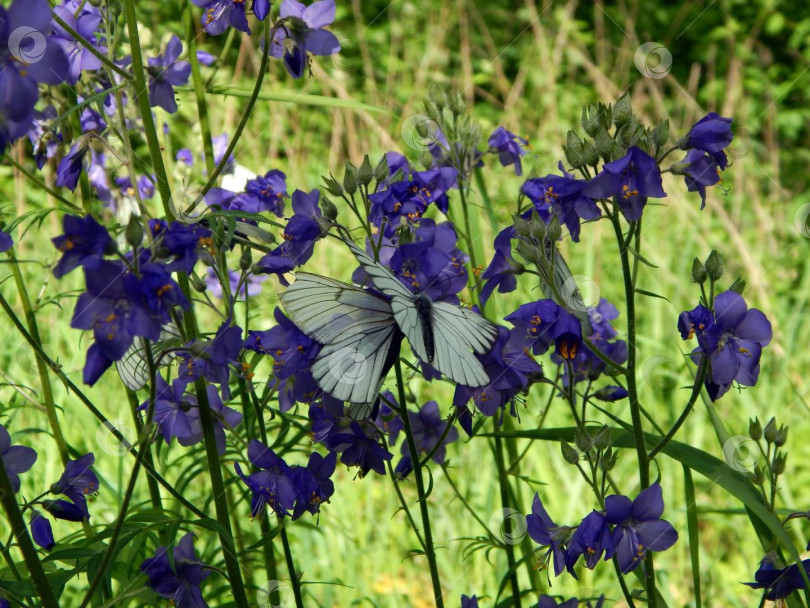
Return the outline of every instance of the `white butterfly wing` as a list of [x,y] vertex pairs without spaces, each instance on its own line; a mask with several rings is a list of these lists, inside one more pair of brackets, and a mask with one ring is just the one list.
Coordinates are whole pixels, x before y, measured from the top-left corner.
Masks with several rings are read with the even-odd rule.
[[491,380],[479,360],[475,357],[475,353],[482,354],[490,350],[498,335],[497,327],[483,317],[470,310],[444,302],[434,302],[432,312],[435,352],[433,366],[443,374],[458,383],[473,387],[486,386]]
[[296,274],[296,281],[279,297],[289,317],[302,332],[323,345],[311,367],[313,377],[320,388],[335,398],[355,403],[369,403],[375,400],[384,379],[382,375],[396,330],[394,318],[389,303],[380,297],[357,287],[316,275],[301,272]]
[[[121,359],[116,362],[116,368],[125,386],[132,391],[137,391],[143,388],[149,381],[149,373],[146,352],[146,341],[140,337],[135,337],[132,344]],[[160,340],[164,341],[181,337],[178,329],[174,322],[169,322],[161,328]],[[156,367],[160,367],[167,364],[174,355],[166,354],[157,361],[162,346],[158,341],[151,345],[152,352]]]

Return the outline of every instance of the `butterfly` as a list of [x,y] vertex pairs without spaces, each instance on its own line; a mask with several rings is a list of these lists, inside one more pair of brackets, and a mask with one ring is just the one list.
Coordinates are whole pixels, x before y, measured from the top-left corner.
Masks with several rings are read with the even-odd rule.
[[[116,367],[122,381],[127,388],[133,391],[137,391],[143,388],[149,380],[148,360],[146,350],[146,340],[140,337],[135,336],[131,345],[120,360],[116,361]],[[160,339],[151,344],[152,357],[156,369],[168,364],[175,355],[170,352],[166,352],[167,343],[179,342],[181,338],[180,332],[175,322],[171,321],[162,326]]]
[[457,383],[474,387],[484,386],[490,383],[489,375],[474,354],[484,354],[491,349],[498,335],[498,327],[472,310],[441,301],[434,302],[425,292],[413,293],[390,271],[353,243],[346,243],[379,293],[332,279],[304,272],[297,273],[295,282],[279,298],[288,316],[308,337],[323,345],[311,367],[313,378],[322,390],[335,398],[353,403],[373,403],[376,399],[386,375],[399,355],[401,340],[405,338],[420,359]]

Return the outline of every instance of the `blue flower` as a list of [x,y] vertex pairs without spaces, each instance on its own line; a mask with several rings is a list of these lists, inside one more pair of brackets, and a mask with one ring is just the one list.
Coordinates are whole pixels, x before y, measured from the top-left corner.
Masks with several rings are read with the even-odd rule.
[[35,111],[31,127],[27,130],[27,135],[34,149],[34,156],[38,169],[42,169],[47,159],[53,158],[57,152],[62,139],[61,134],[57,132],[53,123],[58,116],[56,110],[53,105],[48,105],[41,111]]
[[15,494],[19,492],[20,486],[19,474],[28,471],[33,465],[37,458],[37,454],[35,450],[27,446],[11,445],[11,439],[9,433],[3,425],[0,425],[0,463],[4,468],[9,479],[12,489]]
[[572,528],[556,525],[549,516],[537,494],[535,494],[532,506],[532,513],[526,516],[527,530],[530,538],[540,545],[549,547],[543,558],[543,567],[547,567],[549,561],[553,556],[554,572],[555,576],[559,576],[566,567],[567,563],[567,555],[565,549],[565,544],[570,536]]
[[402,419],[399,416],[388,404],[388,402],[392,403],[398,406],[398,402],[391,391],[384,391],[382,394],[381,404],[377,416],[374,421],[375,425],[388,436],[388,443],[391,445],[395,444],[399,434],[404,428]]
[[149,225],[156,242],[155,246],[160,258],[168,259],[167,270],[190,273],[193,269],[202,252],[210,252],[213,246],[212,232],[207,228],[199,224],[187,224],[175,221],[168,228],[164,220],[150,220]]
[[514,164],[515,166],[515,174],[518,176],[522,175],[522,170],[521,157],[526,154],[525,148],[528,144],[527,140],[518,136],[500,126],[489,136],[488,143],[491,150],[498,153],[500,164],[505,167]]
[[687,190],[691,192],[697,191],[700,195],[702,200],[701,209],[705,208],[706,196],[706,188],[715,185],[721,181],[720,173],[721,169],[713,156],[698,149],[691,149],[683,160],[672,167],[673,173],[683,175]]
[[176,608],[207,608],[200,589],[200,585],[210,574],[205,565],[196,558],[193,545],[193,535],[190,531],[180,539],[173,551],[173,561],[169,560],[166,547],[158,547],[154,556],[142,562],[139,568],[149,577],[149,586],[157,593],[163,597],[171,600]]
[[627,154],[622,158],[604,165],[603,170],[582,189],[583,194],[594,199],[613,197],[628,221],[636,221],[640,219],[648,198],[661,198],[667,196],[662,187],[661,172],[654,158],[636,146],[629,148]]
[[177,104],[175,99],[173,87],[187,84],[191,70],[190,62],[177,61],[184,47],[177,36],[173,35],[169,41],[163,54],[148,59],[147,71],[149,76],[149,97],[151,106],[158,106],[170,113],[177,112]]
[[[230,26],[239,31],[251,34],[245,12],[245,0],[192,0],[195,5],[204,8],[202,22],[205,32],[211,35],[220,35]],[[262,8],[267,0],[257,0]]]
[[269,212],[282,218],[284,207],[284,199],[287,195],[286,186],[286,177],[284,173],[278,170],[270,170],[263,176],[259,176],[248,181],[245,187],[245,194],[239,197],[247,199],[241,204],[240,209],[254,213]]
[[385,463],[393,458],[392,454],[383,448],[377,440],[368,436],[358,422],[352,421],[347,432],[340,433],[331,437],[331,444],[333,449],[341,454],[340,462],[349,467],[358,466],[360,470],[360,476],[364,477],[370,469],[381,475],[385,475]]
[[727,159],[724,149],[730,144],[733,139],[731,128],[732,119],[720,116],[714,112],[710,112],[696,123],[691,129],[679,146],[684,149],[697,149],[707,152],[713,157],[719,168],[724,170],[727,165]]
[[556,599],[548,595],[544,594],[541,595],[536,608],[578,608],[579,604],[579,600],[576,598],[571,598],[561,603],[557,603]]
[[594,220],[601,217],[601,211],[591,196],[586,195],[584,191],[589,184],[588,181],[575,179],[572,174],[567,173],[560,161],[559,166],[563,176],[549,175],[542,178],[529,178],[520,189],[533,203],[540,216],[545,219],[548,215],[549,210],[559,218],[560,222],[566,226],[573,241],[578,243],[580,232],[580,220]]
[[99,485],[98,478],[91,468],[95,461],[94,453],[88,453],[75,460],[68,460],[63,474],[57,482],[50,487],[50,492],[54,494],[61,494],[69,498],[72,502],[82,513],[85,518],[89,518],[89,512],[87,508],[87,497],[93,495],[98,491]]
[[604,561],[610,560],[615,552],[615,545],[612,539],[611,532],[604,514],[597,511],[593,511],[583,519],[572,536],[568,550],[567,561],[567,567],[569,572],[574,575],[573,567],[580,556],[584,556],[585,566],[592,570],[604,554]]
[[49,551],[55,546],[55,542],[50,521],[39,512],[35,508],[32,512],[30,520],[30,527],[32,538],[37,545]]
[[80,507],[72,502],[61,499],[56,500],[43,500],[41,503],[44,509],[55,518],[66,521],[79,522],[85,520],[85,516],[86,506],[84,510]]
[[523,273],[525,269],[523,265],[512,257],[512,251],[511,240],[517,237],[514,226],[510,226],[500,232],[494,242],[495,253],[491,262],[480,278],[486,281],[482,287],[480,299],[483,307],[497,286],[499,293],[508,293],[514,291],[517,287],[516,275]]
[[239,355],[243,344],[242,337],[242,330],[239,326],[230,324],[230,318],[220,325],[213,339],[197,339],[184,346],[180,354],[182,361],[178,370],[178,377],[190,382],[197,379],[201,375],[211,382],[219,384],[222,396],[226,400],[230,398],[229,380],[231,366],[241,366],[238,361]]
[[4,253],[8,251],[12,248],[14,244],[13,237],[9,233],[4,231],[0,228],[0,253]]
[[291,468],[268,447],[256,439],[250,441],[248,448],[248,456],[251,463],[260,470],[245,477],[239,464],[234,464],[237,474],[250,489],[252,493],[251,506],[251,516],[255,517],[262,513],[265,505],[269,505],[273,512],[280,516],[288,516],[293,508],[297,498],[297,492]]
[[63,49],[49,34],[51,30],[51,8],[48,0],[13,0],[8,7],[0,6],[0,90],[3,94],[0,98],[0,154],[4,151],[8,143],[25,135],[32,123],[36,103],[39,97],[38,84],[58,84],[69,78],[69,65]]
[[[102,20],[102,15],[98,8],[88,4],[83,5],[81,12],[74,16],[75,9],[71,7],[72,2],[68,1],[54,8],[54,13],[95,48],[104,55],[107,55],[107,49],[102,38],[97,38],[96,34],[100,32],[99,27]],[[103,64],[91,51],[81,44],[59,24],[54,21],[53,26],[53,40],[62,47],[69,63],[68,83],[75,85],[78,81],[83,71],[95,71],[100,69]]]
[[712,400],[718,399],[726,393],[734,381],[744,386],[754,386],[758,380],[762,350],[772,339],[771,323],[759,309],[749,309],[741,295],[727,290],[715,297],[713,313],[701,305],[690,311],[685,311],[679,316],[678,327],[684,340],[696,335],[698,339],[698,346],[692,353],[693,360],[699,361],[701,355],[709,356],[711,364],[711,372],[705,384]]
[[57,167],[57,174],[56,185],[60,187],[67,187],[71,192],[75,190],[84,167],[85,158],[90,149],[88,140],[82,137],[72,144],[67,154],[60,161]]
[[669,522],[661,519],[664,508],[661,486],[656,482],[645,489],[633,500],[621,495],[610,495],[605,500],[607,522],[615,526],[612,535],[613,543],[616,549],[616,555],[620,569],[625,574],[633,570],[641,564],[647,551],[663,551],[671,547],[678,540],[678,533]]
[[307,54],[322,56],[332,55],[340,50],[340,44],[334,34],[324,29],[335,20],[335,0],[319,0],[307,6],[296,0],[283,0],[280,10],[281,24],[276,27],[270,49],[270,54],[277,58],[283,57],[285,67],[293,78],[300,78],[304,75],[307,64]]
[[477,596],[473,595],[472,596],[462,595],[461,598],[461,608],[479,608]]
[[536,355],[545,353],[553,342],[555,346],[555,353],[564,360],[573,360],[577,355],[582,345],[582,334],[579,320],[552,300],[546,299],[522,305],[514,312],[504,318],[523,332],[524,345]]
[[[240,285],[241,274],[237,271],[228,269],[228,273],[229,291],[231,296],[243,301],[248,296],[254,296],[260,294],[262,289],[261,285],[266,278],[266,276],[249,275]],[[222,286],[215,270],[211,266],[206,271],[205,282],[207,290],[214,298],[222,299],[223,295]],[[239,290],[237,294],[237,287]]]
[[292,519],[296,519],[306,512],[314,514],[319,513],[321,503],[328,501],[334,492],[334,484],[330,479],[335,470],[337,461],[337,454],[333,451],[325,457],[314,451],[310,456],[306,467],[294,467],[292,473],[293,481],[297,492],[297,496]]
[[[768,590],[766,597],[769,601],[783,599],[790,595],[793,591],[805,588],[805,583],[798,565],[794,563],[787,567],[780,567],[776,564],[781,560],[774,554],[770,553],[762,560],[759,568],[755,574],[755,583],[743,583],[755,589],[764,589]],[[801,566],[810,577],[810,559],[806,559],[801,562]]]
[[300,190],[296,190],[292,196],[292,206],[294,214],[288,222],[282,237],[284,242],[262,258],[255,266],[262,272],[277,275],[281,283],[287,287],[288,283],[283,275],[304,264],[313,255],[315,242],[327,234],[329,227],[328,221],[322,215],[318,205],[320,194],[317,188],[308,194]]
[[626,398],[628,395],[628,391],[622,387],[614,385],[610,385],[603,387],[593,393],[593,396],[597,399],[608,402],[614,402]]
[[[425,455],[434,450],[438,444],[446,428],[448,421],[442,418],[437,401],[428,401],[420,409],[418,413],[408,411],[409,420],[418,453]],[[443,464],[446,456],[446,445],[458,440],[458,430],[452,427],[431,459],[438,464]],[[404,442],[401,449],[402,457],[396,468],[396,474],[405,477],[412,469],[412,462],[408,444]]]

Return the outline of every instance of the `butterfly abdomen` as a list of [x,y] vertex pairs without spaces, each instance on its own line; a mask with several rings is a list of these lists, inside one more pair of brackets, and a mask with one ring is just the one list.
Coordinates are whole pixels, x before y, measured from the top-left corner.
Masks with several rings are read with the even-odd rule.
[[435,351],[432,316],[432,300],[425,294],[419,294],[414,301],[414,305],[419,318],[422,331],[422,336],[429,363],[433,362]]

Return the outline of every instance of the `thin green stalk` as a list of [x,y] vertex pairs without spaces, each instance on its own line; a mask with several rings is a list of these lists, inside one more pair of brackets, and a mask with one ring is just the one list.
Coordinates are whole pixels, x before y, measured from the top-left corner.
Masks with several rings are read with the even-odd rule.
[[630,592],[624,579],[624,576],[622,572],[618,563],[618,558],[614,555],[613,562],[616,573],[621,589],[626,601],[629,608],[635,608],[635,604],[633,600],[632,594]]
[[13,489],[9,478],[4,466],[0,466],[0,500],[6,513],[7,519],[19,547],[22,552],[28,570],[28,574],[38,594],[44,608],[59,608],[55,599],[24,521],[16,501]]
[[655,447],[650,452],[648,458],[651,460],[664,448],[675,435],[691,412],[694,405],[701,392],[704,383],[708,374],[709,364],[706,357],[702,357],[700,362],[692,392],[689,400],[682,413],[673,426]]
[[[411,460],[413,467],[413,472],[418,494],[424,538],[425,553],[430,570],[436,608],[443,608],[443,594],[441,586],[431,528],[429,511],[422,472],[422,468],[407,411],[403,411],[402,420]],[[400,360],[397,358],[394,366],[396,375],[399,403],[402,408],[406,407],[404,384]]]
[[[136,393],[127,388],[126,391],[134,424],[139,435],[142,434],[143,426],[137,413],[139,405]],[[152,506],[157,510],[162,510],[162,500],[158,483],[152,476],[147,476],[147,485],[149,490]],[[147,453],[144,456],[144,461],[154,468],[153,459],[151,449],[151,443],[145,443],[141,449]]]
[[[53,394],[47,367],[41,359],[37,356],[36,361],[42,395],[48,421],[52,433],[63,465],[68,463],[68,450],[57,415]],[[33,310],[26,286],[12,247],[7,253],[25,318],[28,329],[33,339],[41,343],[36,316]]]
[[129,35],[134,85],[134,91],[144,128],[145,135],[156,178],[157,188],[160,194],[164,212],[167,219],[174,219],[175,215],[171,207],[171,191],[170,187],[149,100],[149,91],[145,76],[144,65],[138,30],[138,26],[135,8],[135,0],[123,0],[124,10]]
[[[650,486],[649,465],[636,383],[636,327],[635,304],[635,289],[628,251],[623,245],[622,231],[618,211],[614,211],[611,216],[621,259],[623,279],[625,291],[627,322],[627,389],[638,460],[640,487],[644,489]],[[654,567],[651,553],[647,552],[645,559],[645,583],[648,605],[652,608],[657,607],[657,593]],[[630,225],[630,233],[634,231],[634,224]]]
[[[228,160],[236,146],[246,125],[258,98],[269,61],[270,39],[270,27],[266,26],[265,28],[263,49],[259,71],[255,85],[246,107],[242,115],[240,122],[235,131],[234,135],[220,161],[211,173],[209,179],[203,188],[200,194],[200,200],[216,183],[216,181],[221,173],[228,164]],[[134,0],[127,0],[131,2]]]
[[304,608],[299,577],[296,571],[284,521],[280,521],[280,533],[285,557],[297,608]]
[[17,170],[21,173],[39,189],[43,191],[71,210],[77,212],[83,212],[82,208],[70,201],[66,199],[58,192],[50,187],[35,174],[20,164],[7,152],[2,156],[6,160]]
[[214,430],[214,418],[207,395],[205,382],[204,378],[198,378],[195,383],[195,388],[202,430],[217,519],[222,529],[219,534],[227,571],[235,604],[242,608],[247,608],[248,602],[239,564],[236,555],[230,521],[229,511],[225,495],[225,490]]
[[425,544],[417,525],[409,508],[399,485],[396,474],[393,467],[389,462],[386,463],[389,474],[391,477],[400,505],[406,516],[412,529],[416,535],[420,545],[425,552]]
[[186,38],[188,47],[188,57],[191,67],[191,74],[196,100],[206,166],[209,176],[214,172],[214,157],[211,131],[205,94],[205,86],[202,79],[199,61],[197,57],[197,43],[195,21],[192,5],[188,4],[185,14],[187,34]]
[[[510,510],[514,508],[509,499],[508,475],[507,475],[503,457],[502,446],[502,440],[498,432],[497,423],[495,423],[494,436],[494,452],[497,470],[498,470],[498,482],[502,506],[505,511]],[[504,543],[510,575],[509,576],[512,589],[512,599],[516,608],[520,608],[521,604],[521,597],[514,551],[514,547],[510,542],[506,541]]]

